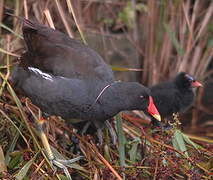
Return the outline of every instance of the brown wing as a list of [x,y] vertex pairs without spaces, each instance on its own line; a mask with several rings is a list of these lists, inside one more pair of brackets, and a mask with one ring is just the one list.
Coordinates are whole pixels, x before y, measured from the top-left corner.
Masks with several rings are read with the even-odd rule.
[[79,78],[83,79],[92,78],[97,78],[106,81],[113,81],[114,79],[113,74],[111,68],[107,65],[99,54],[92,49],[76,40],[72,39],[66,35],[58,31],[31,21],[24,19],[23,31],[24,39],[26,43],[27,47],[27,51],[22,57],[22,65],[27,67],[31,66],[36,67],[44,71],[49,72],[57,76],[62,76],[70,78]]

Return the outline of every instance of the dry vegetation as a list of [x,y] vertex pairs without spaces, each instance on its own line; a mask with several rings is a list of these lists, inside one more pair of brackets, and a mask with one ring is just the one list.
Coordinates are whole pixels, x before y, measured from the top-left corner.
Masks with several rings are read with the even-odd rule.
[[[207,82],[212,83],[213,31],[213,2],[208,0],[129,0],[29,0],[0,0],[0,7],[0,118],[0,179],[65,179],[63,172],[59,171],[54,175],[43,151],[42,146],[33,125],[33,118],[40,117],[40,112],[25,98],[18,93],[16,94],[10,84],[10,78],[11,70],[24,49],[21,31],[21,23],[17,19],[5,14],[6,12],[32,19],[37,19],[39,22],[60,30],[75,38],[96,48],[111,65],[117,65],[118,59],[112,59],[113,53],[119,55],[120,59],[131,61],[131,67],[126,68],[112,67],[116,70],[123,71],[131,71],[131,68],[143,69],[143,71],[136,74],[136,78],[144,84],[149,85],[167,79],[180,71],[186,71],[194,75],[205,84]],[[202,100],[204,90],[199,90],[196,106],[186,119],[190,119],[187,128],[187,132],[203,132],[200,136],[191,135],[187,136],[179,130],[179,125],[167,132],[156,132],[149,127],[143,126],[140,118],[125,114],[121,117],[125,119],[123,123],[124,135],[120,129],[121,121],[120,116],[117,116],[117,129],[119,137],[119,143],[115,146],[110,143],[109,135],[106,131],[104,145],[96,145],[95,135],[89,136],[81,136],[75,133],[72,128],[68,128],[60,118],[51,117],[47,124],[47,133],[51,146],[58,150],[64,157],[71,158],[77,154],[85,155],[84,160],[77,162],[78,166],[69,169],[73,179],[157,179],[212,179],[213,173],[213,150],[212,129],[201,129],[203,124],[198,124],[199,119],[208,114],[212,121],[212,99],[206,107]],[[125,43],[130,45],[133,52],[130,53],[117,45],[117,40],[126,39]],[[90,44],[88,40],[91,34],[101,38],[98,44]],[[120,66],[126,67],[120,61]],[[134,55],[130,58],[129,54]],[[103,47],[100,51],[99,47]]]

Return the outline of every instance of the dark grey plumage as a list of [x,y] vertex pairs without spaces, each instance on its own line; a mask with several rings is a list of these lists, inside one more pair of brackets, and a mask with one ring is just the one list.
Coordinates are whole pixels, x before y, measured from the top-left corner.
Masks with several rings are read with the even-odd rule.
[[[180,72],[173,80],[166,82],[160,83],[151,87],[150,86],[151,92],[151,94],[155,102],[156,106],[159,111],[160,115],[165,118],[166,117],[170,117],[174,113],[180,113],[184,112],[189,108],[191,107],[194,102],[195,97],[195,93],[194,92],[193,87],[197,87],[201,85],[200,83],[196,81],[193,77],[184,72]],[[154,119],[152,121],[156,122]]]
[[[75,118],[85,121],[91,121],[95,123],[103,124],[104,121],[112,117],[123,110],[136,110],[134,109],[148,111],[150,90],[139,83],[133,82],[114,82],[114,76],[112,70],[104,61],[98,53],[88,47],[58,31],[28,20],[24,19],[23,32],[24,37],[27,47],[27,51],[22,55],[20,64],[13,70],[12,80],[16,88],[22,90],[24,94],[30,98],[33,103],[39,107],[42,111],[51,115],[56,115],[60,116],[69,122],[73,122],[69,120]],[[107,88],[103,91],[106,86]]]

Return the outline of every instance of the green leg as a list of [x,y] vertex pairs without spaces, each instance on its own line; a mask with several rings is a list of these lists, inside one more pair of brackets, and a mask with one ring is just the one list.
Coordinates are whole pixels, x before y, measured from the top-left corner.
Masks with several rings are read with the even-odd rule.
[[45,122],[46,121],[42,118],[37,120],[36,121],[36,128],[38,132],[38,134],[41,139],[43,145],[46,152],[47,156],[54,168],[59,168],[63,169],[64,172],[69,179],[71,179],[70,173],[69,172],[66,166],[79,160],[82,159],[82,156],[68,160],[58,159],[56,159],[52,151],[46,135],[45,134],[43,129],[43,125]]

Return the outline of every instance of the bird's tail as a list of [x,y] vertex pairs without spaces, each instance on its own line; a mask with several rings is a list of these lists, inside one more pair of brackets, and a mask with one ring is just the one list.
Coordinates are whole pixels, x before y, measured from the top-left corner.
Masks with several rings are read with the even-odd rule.
[[32,29],[37,30],[37,23],[33,22],[30,20],[20,16],[17,16],[13,14],[6,12],[5,14],[9,15],[16,18],[22,22],[23,22],[23,28],[28,28]]

